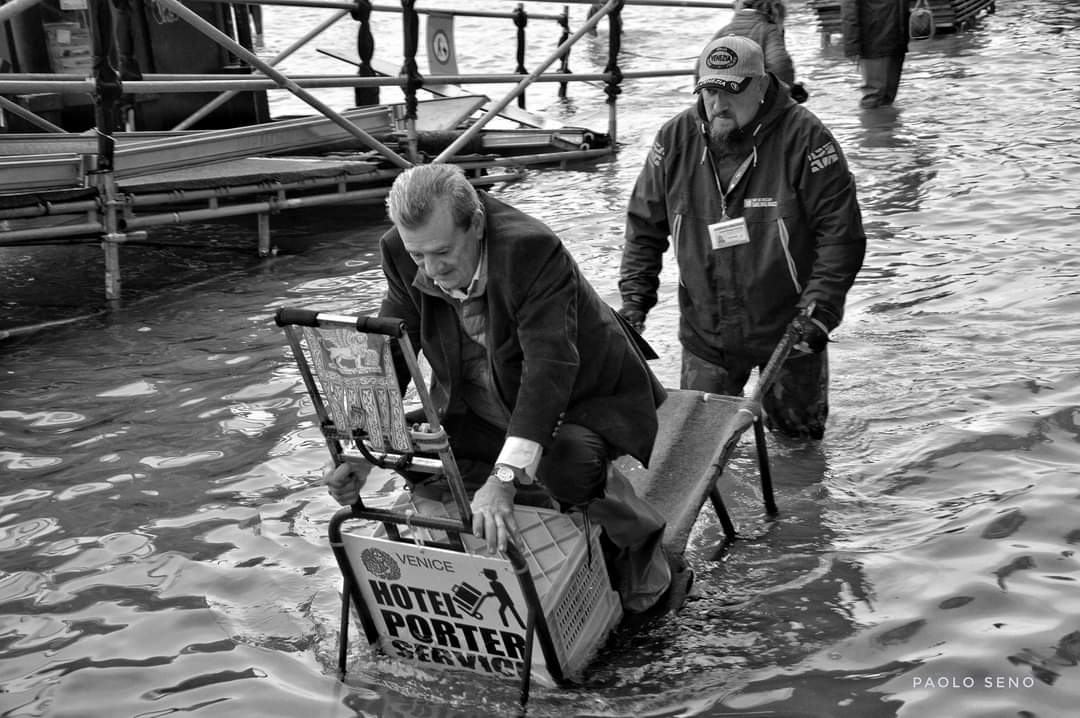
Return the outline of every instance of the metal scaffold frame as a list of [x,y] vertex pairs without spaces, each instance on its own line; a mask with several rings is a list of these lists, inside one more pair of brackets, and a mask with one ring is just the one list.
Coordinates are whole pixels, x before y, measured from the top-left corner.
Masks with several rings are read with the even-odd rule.
[[[114,18],[109,0],[86,0],[94,55],[94,74],[0,73],[0,109],[44,131],[38,134],[0,134],[0,167],[18,171],[18,184],[0,182],[0,197],[26,201],[0,202],[0,247],[101,242],[105,258],[105,295],[110,301],[121,298],[120,245],[145,239],[149,228],[256,214],[260,255],[271,254],[269,215],[288,209],[349,202],[380,202],[396,174],[421,160],[418,90],[455,86],[517,83],[497,101],[482,101],[482,114],[429,161],[460,163],[478,185],[520,178],[520,170],[483,176],[487,167],[558,163],[612,154],[616,145],[616,101],[624,79],[690,75],[687,68],[623,73],[618,64],[622,31],[621,9],[627,5],[732,8],[731,2],[682,2],[678,0],[535,0],[563,4],[562,14],[526,14],[520,2],[513,12],[417,9],[415,0],[401,0],[400,7],[331,0],[264,0],[256,4],[324,8],[336,11],[268,61],[252,52],[249,27],[246,46],[177,0],[153,0],[250,68],[250,75],[146,75],[116,72],[110,57],[123,42],[124,18]],[[560,138],[559,151],[519,154],[506,159],[475,157],[478,138],[494,117],[523,117],[525,89],[534,83],[559,82],[562,97],[568,82],[602,83],[608,106],[607,145],[595,148],[585,140]],[[515,73],[420,75],[416,61],[421,13],[513,19],[518,35],[518,66]],[[336,172],[174,191],[130,185],[133,178],[203,162],[271,154],[345,140],[367,154]],[[191,131],[191,127],[239,93],[284,89],[317,111],[310,120],[273,122],[227,131]],[[347,16],[358,22],[356,75],[289,76],[274,67]],[[220,94],[165,133],[136,132],[123,105],[142,95],[209,92]],[[2,95],[45,93],[93,95],[96,127],[92,135],[75,135]],[[404,61],[397,75],[381,74],[373,68],[372,12],[400,13],[404,32]],[[572,47],[606,18],[609,22],[608,61],[602,73],[572,73],[567,63]],[[563,30],[555,49],[529,73],[524,66],[525,27],[529,19],[556,20]],[[349,87],[355,89],[358,109],[340,113],[312,94],[312,89]],[[569,32],[569,4],[590,4],[589,19],[574,33]],[[403,106],[378,106],[378,87],[400,87],[405,98]],[[1,24],[42,0],[14,0],[0,6]],[[405,150],[400,154],[374,135],[403,137]],[[228,0],[203,0],[228,5]]]

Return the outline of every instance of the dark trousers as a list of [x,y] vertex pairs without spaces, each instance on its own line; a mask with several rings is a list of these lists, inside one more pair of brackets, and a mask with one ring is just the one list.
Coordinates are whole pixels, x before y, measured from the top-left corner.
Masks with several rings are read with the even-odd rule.
[[872,108],[892,105],[896,97],[901,76],[904,56],[892,56],[868,58],[862,57],[859,61],[864,84],[862,88],[863,95],[860,104],[864,108]]
[[[797,438],[819,439],[823,437],[829,410],[828,399],[828,386],[829,376],[827,350],[817,354],[794,353],[780,367],[776,381],[761,399],[766,425],[772,430]],[[740,397],[754,367],[762,369],[764,364],[739,355],[727,355],[723,365],[713,364],[684,349],[682,353],[681,388]]]
[[[637,613],[651,607],[667,588],[671,578],[670,569],[661,546],[665,520],[653,507],[637,495],[629,481],[612,464],[616,452],[600,435],[581,425],[563,423],[554,442],[544,453],[537,468],[536,483],[518,488],[515,503],[535,506],[553,503],[561,511],[578,510],[602,528],[602,544],[613,588],[619,592],[625,610]],[[474,491],[485,482],[506,438],[503,431],[470,413],[446,418],[445,427],[468,492]]]

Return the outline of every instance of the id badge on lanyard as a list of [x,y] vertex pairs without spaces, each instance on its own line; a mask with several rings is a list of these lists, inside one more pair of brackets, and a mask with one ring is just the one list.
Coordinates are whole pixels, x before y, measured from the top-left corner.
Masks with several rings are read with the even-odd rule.
[[744,218],[735,218],[718,222],[708,225],[708,230],[713,251],[749,243],[750,239],[747,226]]
[[[712,249],[719,250],[749,243],[750,239],[747,225],[744,217],[730,219],[727,215],[727,194],[723,191],[715,165],[710,154],[710,163],[721,199],[723,220],[707,225]],[[729,191],[733,189],[744,176],[752,161],[752,156],[748,156],[733,175]]]

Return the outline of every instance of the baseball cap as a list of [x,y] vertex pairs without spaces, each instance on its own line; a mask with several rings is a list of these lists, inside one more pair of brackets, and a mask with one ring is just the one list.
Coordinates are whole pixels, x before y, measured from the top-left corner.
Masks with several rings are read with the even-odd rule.
[[730,35],[709,41],[700,55],[697,64],[698,80],[695,86],[695,93],[706,87],[718,88],[734,93],[741,92],[745,87],[745,79],[752,77],[765,76],[763,53],[761,47],[751,39],[742,36]]

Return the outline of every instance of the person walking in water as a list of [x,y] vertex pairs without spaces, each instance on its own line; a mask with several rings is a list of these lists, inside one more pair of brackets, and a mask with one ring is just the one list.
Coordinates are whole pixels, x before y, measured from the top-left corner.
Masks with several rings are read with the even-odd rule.
[[665,123],[658,132],[629,199],[619,284],[624,318],[643,331],[647,312],[657,304],[663,254],[673,246],[678,265],[679,339],[682,345],[681,388],[739,396],[755,367],[763,367],[790,324],[797,331],[798,343],[763,400],[767,426],[791,437],[822,439],[828,414],[828,334],[841,323],[847,293],[863,263],[866,241],[854,181],[838,142],[817,116],[785,95],[777,78],[765,71],[761,48],[749,38],[731,35],[709,42],[699,57],[696,102]]
[[855,59],[858,63],[863,81],[860,106],[865,109],[891,106],[896,98],[909,39],[909,14],[908,0],[841,0],[841,22],[845,56]]
[[771,73],[791,88],[791,96],[798,102],[805,101],[807,94],[801,83],[795,83],[795,70],[793,60],[786,47],[784,32],[784,22],[786,15],[786,6],[782,0],[736,0],[734,14],[730,22],[715,33],[712,39],[717,39],[729,35],[738,35],[750,38],[760,46],[764,54],[765,70]]

